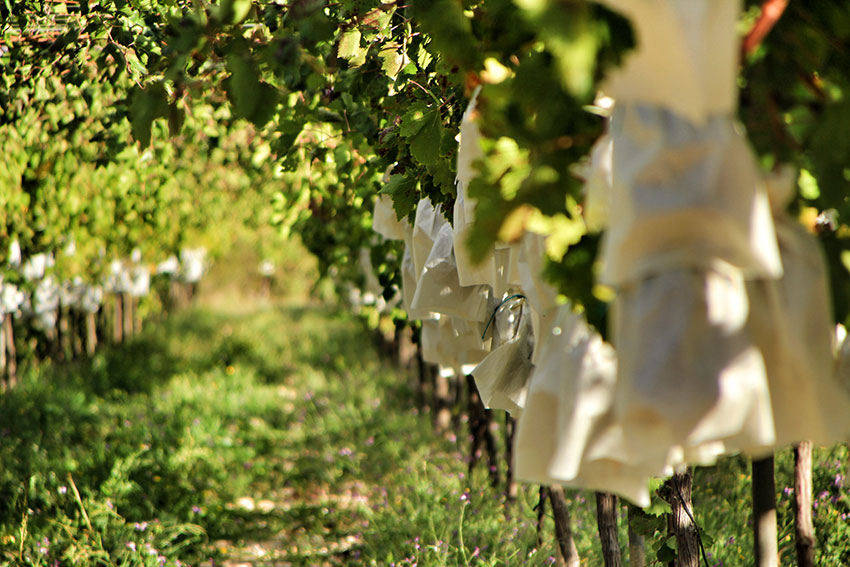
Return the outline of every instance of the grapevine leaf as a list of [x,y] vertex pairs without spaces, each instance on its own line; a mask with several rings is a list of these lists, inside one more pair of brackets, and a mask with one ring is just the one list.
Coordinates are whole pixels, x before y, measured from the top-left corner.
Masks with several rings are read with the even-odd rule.
[[473,34],[470,20],[464,12],[462,3],[454,0],[435,0],[431,1],[417,0],[412,5],[415,15],[421,27],[431,38],[433,48],[450,62],[466,70],[473,70],[479,68],[482,60],[481,51]]
[[170,135],[174,136],[178,135],[185,121],[185,111],[174,103],[168,107],[168,116],[167,114]]
[[167,94],[162,82],[151,84],[147,89],[139,89],[134,92],[130,107],[130,113],[133,137],[144,147],[150,145],[152,124],[155,119],[168,115],[168,105]]
[[357,28],[346,32],[341,35],[338,48],[338,56],[347,60],[352,67],[358,67],[364,64],[366,60],[366,55],[367,49],[361,48],[361,33]]
[[370,27],[374,28],[384,35],[389,35],[391,18],[395,12],[395,7],[390,8],[392,9],[386,10],[383,8],[376,8],[367,13],[364,17],[362,22],[364,26]]
[[422,121],[423,125],[416,134],[409,137],[411,155],[422,164],[427,165],[431,165],[435,163],[439,157],[441,141],[445,131],[441,121],[439,109],[431,109],[424,117]]
[[228,68],[232,74],[225,82],[225,87],[238,115],[251,121],[258,126],[262,126],[272,118],[276,109],[278,98],[278,92],[272,86],[260,80],[253,64],[243,56],[238,54],[230,54],[227,59]]
[[405,57],[399,46],[396,42],[387,42],[381,49],[379,55],[382,60],[382,71],[391,79],[394,81],[405,65]]
[[232,10],[232,16],[231,23],[238,24],[242,22],[248,15],[252,7],[252,0],[231,0]]
[[428,109],[426,105],[420,103],[415,105],[407,112],[402,116],[399,129],[399,134],[404,137],[408,138],[416,134],[422,129],[425,124],[425,117]]
[[244,117],[251,116],[256,108],[260,86],[260,81],[255,70],[246,58],[238,54],[232,53],[227,56],[227,67],[231,74],[225,84],[229,96],[238,114]]
[[419,198],[416,189],[417,181],[404,175],[398,174],[393,174],[380,192],[384,194],[390,195],[393,201],[393,207],[398,218],[402,219],[410,215],[414,210]]

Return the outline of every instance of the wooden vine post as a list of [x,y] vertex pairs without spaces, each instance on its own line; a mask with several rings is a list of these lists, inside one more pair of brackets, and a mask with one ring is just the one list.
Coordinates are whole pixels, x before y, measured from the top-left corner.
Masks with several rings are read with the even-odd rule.
[[85,342],[86,354],[91,357],[95,354],[97,343],[97,316],[95,312],[87,312],[85,315],[85,335],[86,339]]
[[515,418],[506,412],[505,417],[505,440],[506,454],[505,459],[507,463],[505,495],[509,507],[516,499],[518,494],[519,488],[514,476],[513,450],[516,422]]
[[628,531],[629,567],[646,567],[646,561],[645,540],[644,536],[637,533],[633,528],[633,521],[636,509],[633,505],[629,505],[628,510],[628,523],[629,521]]
[[808,441],[803,441],[794,448],[795,464],[794,495],[794,514],[795,522],[797,567],[815,567],[814,558],[815,538],[812,513],[812,443]]
[[752,487],[754,542],[754,555],[756,567],[779,567],[778,552],[776,504],[774,469],[774,459],[772,455],[762,459],[753,459],[752,464]]
[[675,537],[677,550],[676,567],[698,567],[700,552],[699,533],[693,517],[692,492],[693,473],[691,468],[687,468],[683,473],[676,473],[669,479],[665,483],[659,491],[662,498],[670,504],[671,509],[669,526]]
[[579,567],[580,563],[578,553],[572,533],[571,522],[571,518],[566,498],[562,487],[558,485],[552,485],[548,487],[548,493],[553,511],[556,535],[558,546],[565,563],[566,567]]
[[125,338],[130,338],[135,334],[134,315],[134,300],[130,293],[126,292],[122,292],[120,295],[121,299],[123,315],[123,329],[122,333]]
[[614,494],[598,492],[596,494],[598,532],[601,544],[605,567],[621,567],[622,563],[622,557],[618,539],[617,520],[618,498]]
[[436,416],[436,426],[438,431],[442,433],[449,429],[451,422],[451,407],[450,384],[449,377],[437,369],[431,368],[434,373],[434,405]]
[[6,313],[3,322],[2,334],[4,337],[6,357],[4,367],[7,387],[13,387],[17,381],[17,366],[16,349],[14,339],[14,330],[12,314]]
[[490,410],[486,409],[482,402],[472,375],[466,375],[466,381],[468,390],[469,410],[469,425],[472,438],[472,444],[470,454],[469,473],[470,477],[472,472],[480,457],[482,446],[487,453],[489,466],[489,473],[492,486],[498,486],[500,482],[500,477],[498,465],[498,453],[495,438],[491,428],[492,422]]
[[0,391],[1,391],[8,387],[8,384],[6,372],[7,366],[6,343],[6,336],[5,329],[0,329]]
[[548,497],[548,488],[544,485],[540,485],[538,493],[538,503],[535,509],[536,511],[536,531],[537,539],[536,546],[539,550],[543,543],[543,535],[546,510],[546,504]]
[[120,344],[123,340],[123,315],[121,294],[116,292],[113,296],[113,342],[116,344]]

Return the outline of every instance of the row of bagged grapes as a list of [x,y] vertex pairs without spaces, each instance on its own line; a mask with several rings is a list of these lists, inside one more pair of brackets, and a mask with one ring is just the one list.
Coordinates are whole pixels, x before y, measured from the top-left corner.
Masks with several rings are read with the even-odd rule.
[[[35,341],[27,355],[30,360],[47,357],[60,361],[67,361],[82,355],[92,356],[105,335],[114,345],[130,337],[141,329],[143,313],[148,314],[155,309],[183,307],[187,304],[207,268],[206,248],[186,248],[153,266],[143,263],[141,252],[136,248],[128,259],[111,261],[106,272],[99,281],[77,275],[64,280],[56,270],[56,261],[52,252],[42,252],[23,259],[18,241],[12,241],[8,254],[8,264],[0,283],[0,344],[3,387],[13,387],[17,379],[18,355],[23,349],[16,347],[16,342],[26,344]],[[74,245],[69,245],[60,253],[65,256],[74,256]],[[156,299],[147,298],[154,290]]]

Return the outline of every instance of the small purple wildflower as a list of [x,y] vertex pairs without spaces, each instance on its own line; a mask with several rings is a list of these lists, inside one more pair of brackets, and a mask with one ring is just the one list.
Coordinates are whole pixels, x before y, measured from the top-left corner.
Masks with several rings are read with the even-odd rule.
[[66,494],[68,489],[67,488],[66,486],[61,486],[58,488],[58,492],[60,495],[64,495]]
[[50,542],[48,538],[44,537],[39,543],[37,547],[37,551],[43,555],[45,555],[49,552]]
[[135,542],[130,541],[132,542],[126,542],[126,547],[132,551],[132,552],[136,552],[137,549],[136,546]]

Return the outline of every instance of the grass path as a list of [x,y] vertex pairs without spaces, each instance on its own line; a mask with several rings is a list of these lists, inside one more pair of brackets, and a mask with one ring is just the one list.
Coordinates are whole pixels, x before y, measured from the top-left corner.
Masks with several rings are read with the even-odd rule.
[[[466,479],[461,443],[435,437],[428,418],[416,411],[403,374],[380,358],[359,320],[324,305],[245,302],[223,308],[203,304],[151,325],[130,343],[101,351],[91,360],[69,366],[29,368],[20,387],[0,397],[0,565],[140,565],[266,566],[299,565],[473,565],[543,564],[554,550],[548,544],[538,551],[532,521],[506,523],[501,497],[489,488],[485,474]],[[519,501],[517,515],[533,519],[531,497]]]

